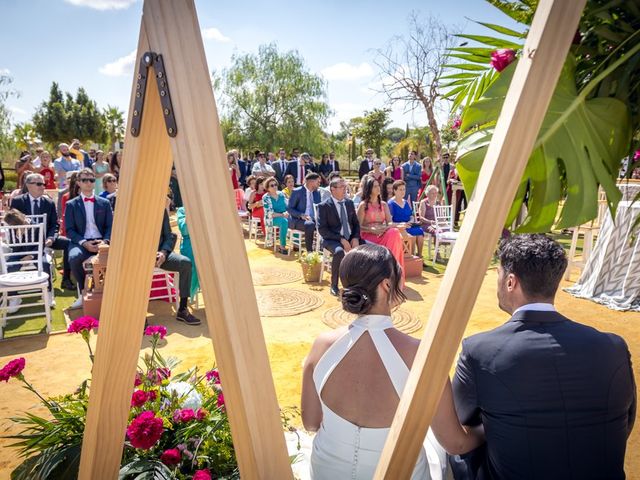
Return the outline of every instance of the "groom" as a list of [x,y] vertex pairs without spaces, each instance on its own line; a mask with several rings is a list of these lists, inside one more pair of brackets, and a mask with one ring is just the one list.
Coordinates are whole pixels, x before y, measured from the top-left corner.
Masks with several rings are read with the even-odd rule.
[[499,248],[498,299],[500,308],[511,315],[511,319],[494,330],[478,334],[464,340],[453,382],[456,409],[461,423],[470,426],[483,425],[486,436],[486,456],[478,460],[479,451],[471,452],[463,464],[454,464],[455,478],[500,479],[539,479],[552,480],[625,479],[624,462],[626,442],[634,424],[636,405],[636,392],[628,347],[622,338],[570,320],[556,311],[552,303],[567,263],[562,247],[546,235],[519,235],[503,240]]

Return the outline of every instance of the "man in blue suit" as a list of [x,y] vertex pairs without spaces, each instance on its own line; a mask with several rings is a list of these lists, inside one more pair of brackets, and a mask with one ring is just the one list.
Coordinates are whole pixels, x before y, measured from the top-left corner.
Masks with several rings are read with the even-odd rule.
[[406,184],[406,191],[405,200],[409,201],[411,205],[418,200],[418,194],[421,184],[421,168],[420,164],[416,162],[417,152],[412,150],[409,154],[409,161],[404,163],[402,167],[404,174],[404,180]]
[[[94,187],[96,179],[93,170],[84,167],[79,173],[77,179],[81,194],[66,203],[65,224],[66,232],[71,242],[69,246],[69,261],[72,273],[78,284],[81,291],[84,287],[85,277],[83,263],[86,259],[97,253],[100,244],[109,243],[111,234],[113,216],[110,202],[106,199],[94,195]],[[79,297],[70,308],[80,308],[82,304],[82,292]]]
[[311,163],[311,158],[310,154],[305,152],[301,155],[299,159],[294,157],[288,164],[285,176],[289,174],[294,177],[295,185],[302,185],[305,181],[307,174],[313,172],[313,167]]
[[503,241],[499,248],[498,295],[499,307],[512,316],[509,321],[493,330],[465,338],[452,385],[457,413],[462,424],[469,426],[483,425],[486,438],[486,448],[466,455],[455,478],[498,479],[592,480],[599,479],[616,480],[625,478],[624,465],[626,442],[634,424],[636,405],[636,391],[628,347],[622,338],[572,321],[556,311],[553,304],[556,292],[567,264],[563,247],[545,235],[515,235]]
[[294,189],[290,197],[287,209],[289,216],[289,227],[293,229],[305,231],[305,244],[308,252],[313,251],[313,239],[316,226],[316,222],[313,204],[320,204],[321,196],[318,190],[320,182],[320,175],[314,172],[306,174],[304,185]]
[[73,290],[75,287],[70,278],[70,268],[68,260],[68,250],[69,240],[65,237],[58,235],[59,227],[58,218],[56,208],[52,199],[44,195],[45,187],[44,177],[41,174],[33,173],[24,178],[28,193],[16,196],[11,202],[10,206],[26,215],[39,215],[46,214],[45,241],[44,247],[48,247],[54,250],[59,250],[63,251],[63,277],[61,285],[63,289]]
[[335,296],[339,296],[338,283],[340,265],[346,253],[358,246],[365,243],[360,237],[360,226],[353,202],[345,196],[346,192],[346,181],[338,176],[332,179],[329,186],[330,196],[318,206],[318,231],[322,239],[322,246],[327,249],[333,254],[330,293]]

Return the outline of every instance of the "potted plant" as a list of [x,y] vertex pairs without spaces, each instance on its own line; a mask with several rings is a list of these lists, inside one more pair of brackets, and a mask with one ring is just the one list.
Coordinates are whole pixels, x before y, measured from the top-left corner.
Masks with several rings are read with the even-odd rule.
[[302,266],[303,275],[305,282],[310,283],[314,283],[319,282],[320,276],[320,271],[322,258],[319,252],[308,252],[300,256],[300,262]]

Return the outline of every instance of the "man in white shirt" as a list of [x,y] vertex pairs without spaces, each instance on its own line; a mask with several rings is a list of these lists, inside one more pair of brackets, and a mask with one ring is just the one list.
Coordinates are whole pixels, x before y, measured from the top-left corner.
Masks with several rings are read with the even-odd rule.
[[[65,225],[67,235],[71,242],[69,249],[69,262],[72,273],[77,282],[80,289],[84,289],[85,279],[85,274],[83,266],[84,261],[98,252],[98,247],[102,244],[110,241],[113,216],[110,202],[106,199],[94,196],[95,174],[91,169],[83,168],[78,174],[78,183],[81,193],[67,203],[65,213]],[[79,297],[70,308],[78,308],[82,306],[82,292]]]
[[257,162],[253,165],[252,170],[252,174],[257,177],[265,177],[274,176],[275,172],[271,165],[267,164],[264,152],[258,152],[257,157]]

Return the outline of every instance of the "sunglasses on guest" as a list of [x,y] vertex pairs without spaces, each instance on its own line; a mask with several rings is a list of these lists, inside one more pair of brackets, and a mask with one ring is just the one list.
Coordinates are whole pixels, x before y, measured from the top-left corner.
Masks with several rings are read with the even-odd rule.
[[45,186],[45,183],[41,182],[28,182],[28,184],[33,185],[35,185],[39,187]]
[[114,179],[110,179],[105,181],[107,182],[105,183],[115,183],[118,181]]
[[79,179],[80,182],[87,183],[85,182],[95,183],[96,179],[94,178],[83,178]]

